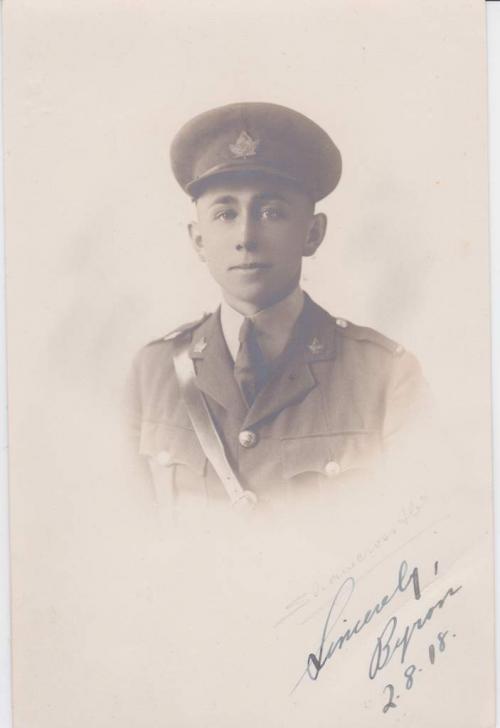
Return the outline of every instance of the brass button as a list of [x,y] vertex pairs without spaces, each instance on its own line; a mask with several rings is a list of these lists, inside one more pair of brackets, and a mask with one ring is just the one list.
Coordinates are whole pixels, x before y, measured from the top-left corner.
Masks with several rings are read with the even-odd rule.
[[247,448],[251,448],[255,446],[258,441],[258,435],[254,431],[248,430],[244,430],[239,433],[239,442],[241,446]]
[[340,327],[342,328],[346,328],[348,325],[347,321],[346,320],[341,318],[337,318],[336,320],[336,324]]
[[340,472],[340,466],[337,462],[332,460],[332,461],[327,462],[324,469],[325,474],[329,477],[332,477],[336,475]]
[[171,459],[169,451],[163,450],[157,454],[156,459],[157,463],[162,466],[165,466],[169,464]]

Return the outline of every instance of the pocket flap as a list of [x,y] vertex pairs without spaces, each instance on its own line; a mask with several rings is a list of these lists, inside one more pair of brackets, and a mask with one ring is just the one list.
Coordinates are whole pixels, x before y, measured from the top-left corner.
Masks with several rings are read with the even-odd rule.
[[199,475],[204,474],[206,466],[206,458],[194,430],[183,428],[165,423],[143,422],[141,426],[140,454],[154,458],[158,464],[165,466],[183,464]]
[[307,436],[283,439],[281,443],[281,455],[284,479],[289,479],[304,472],[318,472],[330,477],[352,469],[373,467],[373,463],[380,451],[380,434],[376,431],[360,431],[345,433],[332,433],[323,435]]

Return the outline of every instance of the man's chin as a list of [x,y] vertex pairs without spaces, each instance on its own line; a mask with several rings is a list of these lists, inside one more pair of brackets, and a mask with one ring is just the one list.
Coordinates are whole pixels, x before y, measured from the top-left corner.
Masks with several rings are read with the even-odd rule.
[[223,295],[228,304],[245,315],[250,315],[264,309],[274,305],[291,293],[294,290],[295,286],[290,289],[270,291],[256,290],[249,286],[237,291],[237,292],[222,288]]

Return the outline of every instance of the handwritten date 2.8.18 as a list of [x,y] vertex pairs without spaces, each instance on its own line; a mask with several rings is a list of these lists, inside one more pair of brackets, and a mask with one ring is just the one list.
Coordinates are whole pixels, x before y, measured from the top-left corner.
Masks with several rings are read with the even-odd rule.
[[[431,643],[428,649],[429,661],[431,665],[435,665],[437,653],[446,651],[446,639],[448,634],[448,630],[443,632],[438,632],[436,639],[436,643]],[[388,694],[388,698],[382,709],[384,714],[390,710],[398,707],[398,704],[394,701],[399,699],[401,695],[395,695],[396,689],[393,684],[389,683],[384,686],[383,692]],[[406,690],[411,690],[415,683],[415,674],[422,671],[423,668],[419,668],[414,664],[409,664],[403,672],[404,682],[404,686]],[[452,636],[455,637],[454,633]]]

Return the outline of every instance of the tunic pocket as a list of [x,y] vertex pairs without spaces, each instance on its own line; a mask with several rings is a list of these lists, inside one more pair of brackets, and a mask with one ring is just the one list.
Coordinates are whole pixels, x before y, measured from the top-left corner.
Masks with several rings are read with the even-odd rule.
[[283,474],[284,478],[288,480],[307,472],[315,472],[331,478],[352,470],[373,468],[381,451],[381,439],[379,431],[368,430],[324,434],[281,439],[281,454]]
[[181,465],[185,466],[194,473],[201,476],[205,473],[207,460],[196,435],[193,430],[161,422],[143,422],[141,426],[140,454],[151,458],[157,465],[165,467],[176,465]]

